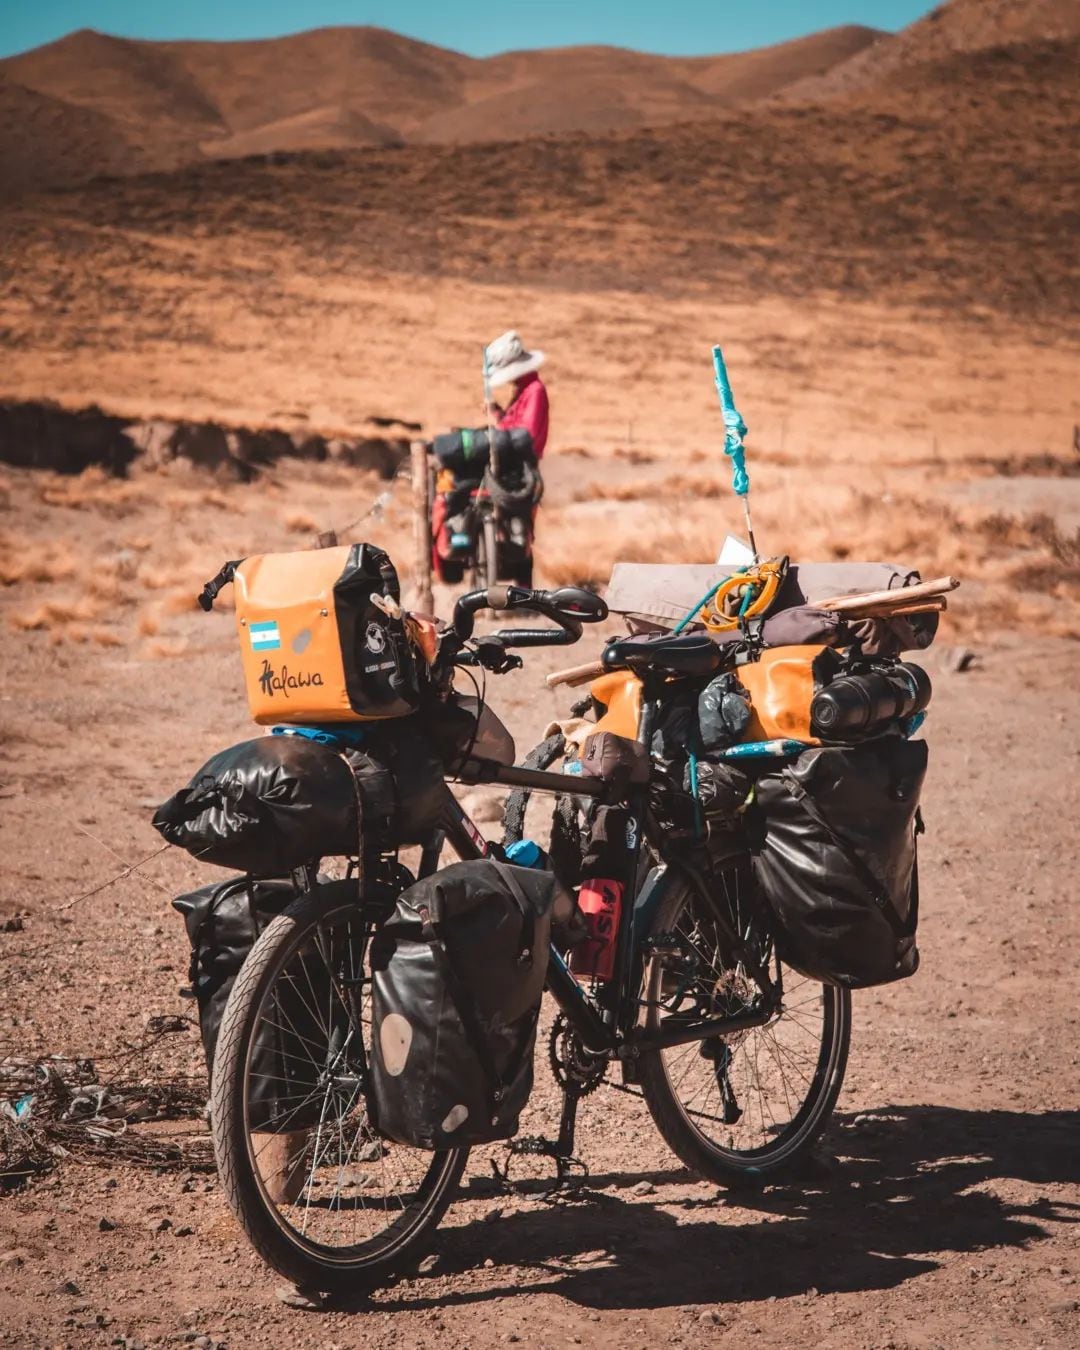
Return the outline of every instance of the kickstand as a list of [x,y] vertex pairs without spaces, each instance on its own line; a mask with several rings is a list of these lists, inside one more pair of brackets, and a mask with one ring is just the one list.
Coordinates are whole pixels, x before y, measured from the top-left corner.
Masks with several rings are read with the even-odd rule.
[[553,1141],[540,1136],[519,1136],[507,1142],[506,1160],[501,1169],[495,1158],[490,1161],[496,1181],[506,1192],[521,1191],[521,1184],[511,1181],[510,1172],[513,1159],[519,1156],[539,1156],[551,1158],[555,1164],[555,1176],[545,1189],[545,1198],[552,1199],[561,1192],[565,1197],[579,1191],[586,1186],[589,1176],[588,1165],[573,1154],[577,1107],[581,1094],[566,1087],[563,1096],[563,1106],[558,1139]]

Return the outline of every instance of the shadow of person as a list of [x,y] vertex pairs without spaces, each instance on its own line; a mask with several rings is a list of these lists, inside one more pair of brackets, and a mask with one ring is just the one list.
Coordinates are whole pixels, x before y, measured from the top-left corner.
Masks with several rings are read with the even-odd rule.
[[[545,1289],[594,1309],[641,1309],[721,1301],[754,1301],[800,1294],[888,1289],[944,1263],[951,1254],[1027,1244],[1050,1237],[1050,1224],[1080,1222],[1080,1205],[1041,1192],[1039,1187],[1080,1182],[1079,1112],[1026,1113],[964,1110],[941,1106],[901,1106],[836,1118],[832,1133],[837,1159],[809,1164],[803,1177],[758,1192],[726,1191],[711,1201],[662,1193],[687,1186],[688,1173],[649,1174],[660,1193],[648,1201],[593,1191],[585,1203],[536,1206],[490,1222],[477,1221],[443,1234],[439,1272],[468,1269],[491,1257],[498,1266],[515,1267],[513,1283],[427,1298],[421,1286],[401,1292],[387,1308],[414,1308],[476,1302]],[[720,1208],[717,1218],[704,1217],[713,1206]]]

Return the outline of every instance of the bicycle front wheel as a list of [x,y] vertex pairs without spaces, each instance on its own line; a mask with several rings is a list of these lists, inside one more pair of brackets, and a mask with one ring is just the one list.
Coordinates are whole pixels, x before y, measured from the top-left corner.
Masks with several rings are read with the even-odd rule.
[[[782,965],[783,1000],[766,1025],[641,1056],[641,1081],[647,1105],[665,1141],[690,1169],[722,1185],[765,1184],[803,1158],[827,1124],[839,1094],[846,1067],[851,1027],[850,991],[819,984]],[[675,886],[661,905],[653,925],[653,955],[645,978],[646,1028],[653,1029],[675,1008],[703,1016],[734,1016],[746,1010],[759,990],[729,949],[721,919],[767,958],[770,950],[749,864],[742,859],[723,868],[708,898],[687,883]]]
[[212,1130],[218,1169],[229,1201],[252,1244],[269,1266],[302,1288],[328,1293],[361,1292],[410,1267],[423,1253],[452,1198],[468,1157],[468,1149],[426,1153],[381,1138],[369,1117],[366,1094],[371,1043],[370,980],[367,951],[373,925],[357,902],[354,883],[320,885],[311,896],[298,901],[268,926],[246,960],[230,996],[221,1025],[212,1073]]

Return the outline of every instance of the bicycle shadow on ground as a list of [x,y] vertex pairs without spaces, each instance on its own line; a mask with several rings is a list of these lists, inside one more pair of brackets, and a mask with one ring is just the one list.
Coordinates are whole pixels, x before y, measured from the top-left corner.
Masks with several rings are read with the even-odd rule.
[[814,1290],[824,1293],[889,1289],[942,1264],[942,1254],[1028,1244],[1051,1237],[1048,1223],[1080,1223],[1080,1205],[1045,1195],[1014,1202],[977,1187],[1020,1181],[1032,1186],[1080,1183],[1079,1111],[1029,1113],[963,1110],[939,1106],[906,1106],[838,1117],[828,1139],[837,1160],[809,1164],[807,1177],[758,1192],[720,1192],[720,1199],[664,1198],[662,1190],[688,1184],[685,1170],[649,1175],[658,1192],[648,1201],[593,1191],[579,1203],[537,1205],[490,1222],[477,1221],[443,1234],[437,1274],[468,1270],[491,1258],[497,1266],[515,1266],[513,1282],[482,1290],[443,1291],[431,1298],[414,1286],[383,1306],[387,1311],[472,1303],[546,1290],[593,1309],[631,1309],[789,1297]]

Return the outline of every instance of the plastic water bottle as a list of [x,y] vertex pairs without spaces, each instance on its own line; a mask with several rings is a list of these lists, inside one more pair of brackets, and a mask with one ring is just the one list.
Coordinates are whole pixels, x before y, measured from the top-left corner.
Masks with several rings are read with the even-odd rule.
[[582,882],[578,895],[578,905],[585,919],[588,936],[571,948],[569,963],[572,971],[601,980],[610,979],[614,972],[615,961],[624,887],[622,882],[609,878],[590,878]]

